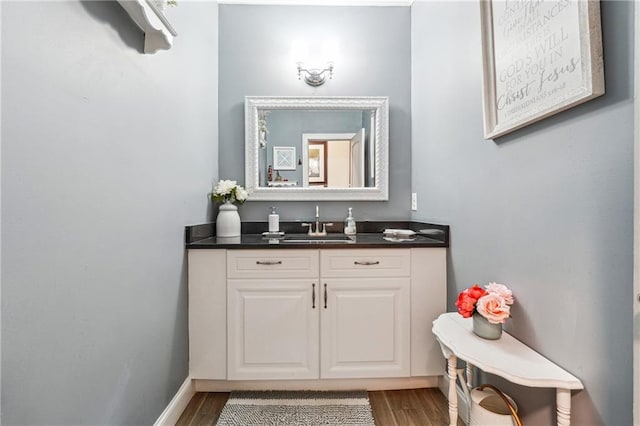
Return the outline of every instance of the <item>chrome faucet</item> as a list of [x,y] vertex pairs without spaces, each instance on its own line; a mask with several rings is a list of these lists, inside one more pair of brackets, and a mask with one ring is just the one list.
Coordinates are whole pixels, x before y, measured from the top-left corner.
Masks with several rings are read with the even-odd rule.
[[314,230],[313,223],[302,223],[302,226],[308,227],[308,235],[313,236],[327,236],[326,226],[333,226],[333,223],[321,223],[319,215],[319,207],[320,206],[316,205],[315,222],[315,232]]

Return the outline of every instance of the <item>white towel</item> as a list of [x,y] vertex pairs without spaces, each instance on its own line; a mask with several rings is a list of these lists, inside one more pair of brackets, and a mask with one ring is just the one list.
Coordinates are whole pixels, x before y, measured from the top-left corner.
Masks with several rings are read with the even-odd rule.
[[399,237],[401,236],[404,237],[411,236],[415,235],[415,231],[407,229],[385,229],[383,233],[386,235],[391,235]]

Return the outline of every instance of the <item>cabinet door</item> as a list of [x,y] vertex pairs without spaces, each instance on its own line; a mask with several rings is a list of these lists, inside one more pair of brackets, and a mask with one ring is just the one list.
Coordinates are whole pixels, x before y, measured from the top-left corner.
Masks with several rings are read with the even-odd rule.
[[309,279],[289,279],[267,278],[265,279],[236,279],[228,280],[228,379],[233,380],[319,378],[319,290],[316,281]]
[[372,278],[322,279],[321,339],[321,378],[402,377],[410,376],[410,278]]

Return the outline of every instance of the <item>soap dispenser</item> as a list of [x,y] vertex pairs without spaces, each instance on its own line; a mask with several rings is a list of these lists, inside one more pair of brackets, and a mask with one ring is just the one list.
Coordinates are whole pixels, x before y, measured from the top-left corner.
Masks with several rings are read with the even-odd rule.
[[276,208],[275,206],[270,208],[272,209],[272,210],[268,217],[268,232],[271,233],[278,233],[279,231],[279,216],[276,212]]
[[355,235],[357,231],[356,228],[356,222],[352,214],[352,209],[350,206],[348,209],[348,215],[344,222],[344,234],[349,235]]

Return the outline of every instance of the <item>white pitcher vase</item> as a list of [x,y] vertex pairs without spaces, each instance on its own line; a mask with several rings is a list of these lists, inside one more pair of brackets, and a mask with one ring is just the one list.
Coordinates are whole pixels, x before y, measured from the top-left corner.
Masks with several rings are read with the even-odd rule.
[[237,206],[230,202],[226,202],[219,207],[219,212],[216,221],[216,237],[239,237],[241,234],[241,221],[238,212]]

